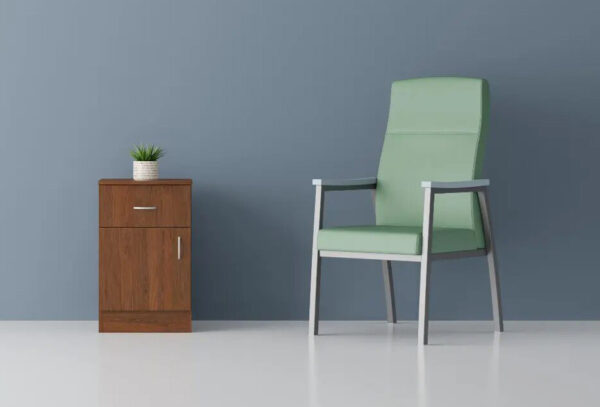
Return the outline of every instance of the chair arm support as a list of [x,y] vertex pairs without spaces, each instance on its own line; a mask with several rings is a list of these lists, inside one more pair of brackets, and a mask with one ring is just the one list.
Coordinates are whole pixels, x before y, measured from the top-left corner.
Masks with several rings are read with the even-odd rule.
[[373,177],[369,178],[343,179],[313,179],[311,183],[315,186],[320,186],[323,191],[335,191],[354,190],[375,189],[377,184],[377,179]]
[[431,188],[433,193],[447,193],[470,192],[475,192],[483,190],[487,188],[490,184],[489,179],[481,179],[477,180],[473,180],[450,182],[424,181],[420,183],[423,188]]

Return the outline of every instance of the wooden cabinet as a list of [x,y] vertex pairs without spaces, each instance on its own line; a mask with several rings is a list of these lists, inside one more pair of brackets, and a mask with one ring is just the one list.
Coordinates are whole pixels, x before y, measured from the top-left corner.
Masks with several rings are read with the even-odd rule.
[[138,182],[130,180],[99,180],[99,332],[191,332],[191,289],[190,282],[191,260],[191,180],[162,180]]

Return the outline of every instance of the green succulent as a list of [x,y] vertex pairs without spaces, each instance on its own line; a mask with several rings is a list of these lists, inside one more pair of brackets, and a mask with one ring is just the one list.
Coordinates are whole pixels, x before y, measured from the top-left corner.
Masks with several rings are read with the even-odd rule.
[[140,144],[135,146],[130,152],[131,157],[136,161],[156,161],[160,158],[164,156],[164,150],[160,147],[153,145],[146,145]]

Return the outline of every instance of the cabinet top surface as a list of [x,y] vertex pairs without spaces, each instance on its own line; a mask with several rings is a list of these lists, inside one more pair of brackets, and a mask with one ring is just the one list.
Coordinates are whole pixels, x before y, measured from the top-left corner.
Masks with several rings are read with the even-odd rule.
[[132,179],[100,179],[98,183],[101,185],[192,185],[192,179],[161,179],[146,181],[136,181]]

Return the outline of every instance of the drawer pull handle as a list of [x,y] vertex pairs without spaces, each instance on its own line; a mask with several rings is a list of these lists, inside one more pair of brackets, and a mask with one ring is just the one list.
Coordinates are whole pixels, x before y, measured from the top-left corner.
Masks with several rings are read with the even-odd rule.
[[136,210],[155,210],[158,208],[155,206],[134,206],[133,209]]
[[179,235],[177,238],[177,256],[178,260],[181,260],[181,238]]

